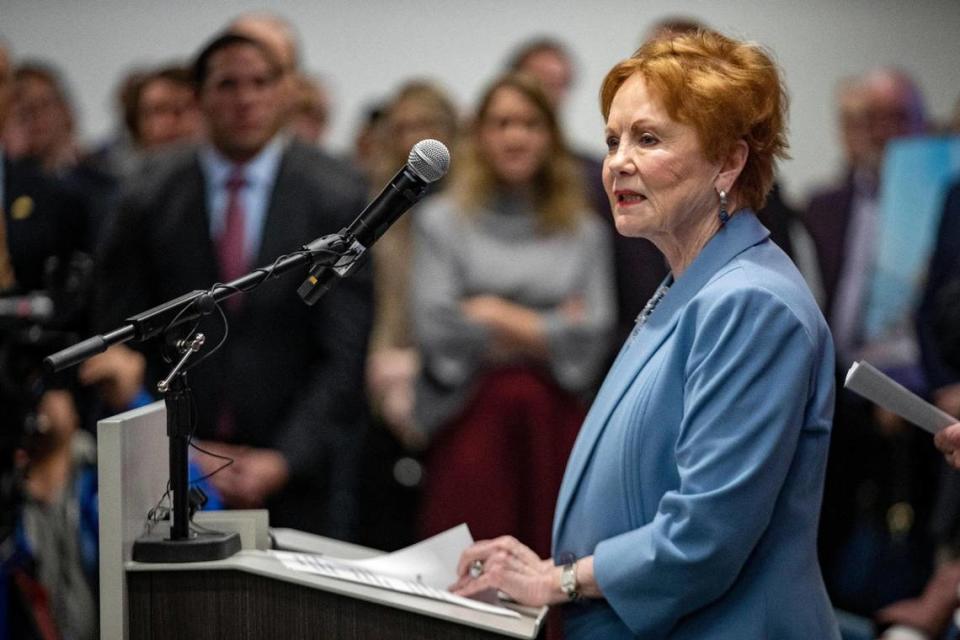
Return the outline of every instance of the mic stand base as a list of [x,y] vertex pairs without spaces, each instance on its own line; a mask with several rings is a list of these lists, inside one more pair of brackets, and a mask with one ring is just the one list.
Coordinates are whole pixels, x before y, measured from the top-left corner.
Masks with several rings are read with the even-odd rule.
[[158,531],[143,535],[134,542],[132,558],[136,562],[155,563],[182,563],[221,560],[231,556],[241,549],[240,536],[234,532],[192,532],[188,538],[179,540],[171,540],[168,533]]
[[149,532],[136,539],[133,546],[133,560],[140,562],[157,563],[180,563],[219,560],[230,556],[241,549],[240,536],[234,532],[225,533],[205,530],[192,530],[190,526],[188,462],[188,452],[191,435],[194,431],[193,418],[194,414],[192,393],[187,383],[185,363],[206,341],[202,333],[182,340],[171,340],[171,347],[179,353],[180,359],[167,378],[157,386],[164,395],[169,445],[169,488],[172,498],[172,505],[169,534],[165,531]]

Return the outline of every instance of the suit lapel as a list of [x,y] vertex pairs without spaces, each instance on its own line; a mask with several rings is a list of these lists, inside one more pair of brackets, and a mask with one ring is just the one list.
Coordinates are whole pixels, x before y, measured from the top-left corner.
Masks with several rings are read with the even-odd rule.
[[192,232],[191,236],[198,238],[203,249],[202,255],[196,257],[206,265],[206,273],[210,274],[217,282],[222,281],[218,259],[216,240],[210,235],[210,213],[208,209],[207,190],[207,178],[204,174],[199,158],[195,154],[192,168],[186,177],[186,184],[181,186],[180,192],[184,194],[184,200],[180,209],[184,217],[181,223],[184,227],[191,228]]
[[300,218],[290,213],[297,205],[297,200],[294,196],[302,191],[298,186],[295,176],[295,168],[297,164],[293,156],[296,148],[294,144],[288,144],[283,151],[267,206],[267,210],[263,223],[260,246],[255,259],[256,264],[251,264],[250,268],[265,266],[272,262],[279,256],[296,250],[298,245],[308,243],[313,238],[303,238],[298,244],[292,246],[288,244],[292,233],[296,233],[300,230],[289,228],[291,223]]
[[681,311],[712,277],[725,265],[746,249],[766,239],[770,235],[750,210],[743,210],[736,215],[710,241],[690,266],[672,286],[637,333],[627,341],[610,370],[587,416],[567,465],[557,502],[553,535],[555,542],[562,531],[565,517],[600,438],[622,398],[648,361],[672,334],[681,315]]
[[[170,186],[169,191],[149,205],[143,223],[150,234],[154,236],[153,260],[155,271],[151,275],[156,287],[156,297],[162,299],[185,293],[185,289],[208,287],[220,279],[215,242],[211,237],[205,184],[207,179],[195,154],[192,159],[168,178]],[[178,163],[184,161],[177,158]]]
[[826,243],[828,243],[827,256],[821,257],[821,262],[829,262],[829,267],[825,269],[824,278],[827,304],[825,314],[828,318],[832,316],[836,292],[838,288],[844,260],[846,255],[849,226],[853,215],[853,209],[856,192],[854,175],[852,173],[842,189],[836,194],[835,203],[828,211],[824,212],[829,229],[823,236]]

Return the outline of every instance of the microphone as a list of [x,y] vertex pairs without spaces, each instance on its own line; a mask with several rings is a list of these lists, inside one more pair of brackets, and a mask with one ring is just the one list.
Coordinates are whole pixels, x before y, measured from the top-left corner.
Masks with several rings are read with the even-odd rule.
[[[419,142],[411,149],[406,165],[394,176],[381,192],[359,215],[349,226],[339,232],[337,241],[346,246],[346,252],[332,265],[324,263],[311,267],[309,276],[298,289],[298,293],[305,303],[312,306],[334,285],[338,278],[346,277],[356,267],[365,251],[407,210],[425,196],[430,185],[444,176],[449,169],[450,155],[444,144],[436,140],[426,139]],[[330,237],[324,236],[306,245],[302,249],[312,252],[329,251],[333,244]]]

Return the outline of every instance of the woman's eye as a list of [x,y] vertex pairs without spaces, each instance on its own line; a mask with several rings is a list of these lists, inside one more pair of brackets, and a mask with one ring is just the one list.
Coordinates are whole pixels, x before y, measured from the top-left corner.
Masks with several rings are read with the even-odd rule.
[[619,142],[618,138],[609,135],[606,139],[606,144],[609,151],[614,151],[617,147]]
[[655,144],[659,141],[657,138],[651,134],[647,133],[643,133],[639,138],[639,140],[643,145],[647,146]]

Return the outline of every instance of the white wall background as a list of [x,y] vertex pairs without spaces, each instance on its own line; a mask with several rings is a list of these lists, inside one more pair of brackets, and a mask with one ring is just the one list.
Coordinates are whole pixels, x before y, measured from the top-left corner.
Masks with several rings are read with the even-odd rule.
[[[330,148],[335,151],[347,150],[363,104],[386,96],[405,78],[428,75],[440,81],[465,108],[500,68],[512,47],[532,34],[550,34],[570,44],[579,61],[579,80],[563,115],[572,141],[579,147],[602,152],[602,125],[595,98],[603,75],[612,64],[631,53],[650,24],[666,15],[690,14],[729,34],[760,41],[773,50],[784,71],[791,98],[791,139],[793,159],[785,163],[781,172],[788,194],[799,203],[812,186],[831,178],[841,165],[832,101],[836,80],[878,64],[895,63],[916,76],[925,94],[931,114],[945,119],[960,95],[960,0],[729,0],[722,2],[687,0],[326,0],[278,0],[269,7],[294,21],[302,34],[305,68],[327,77],[336,103]],[[16,57],[43,58],[64,70],[80,109],[81,133],[88,142],[107,136],[113,126],[112,91],[122,72],[131,66],[191,57],[203,42],[239,11],[264,8],[264,3],[235,0],[0,0],[0,34],[11,46]]]

